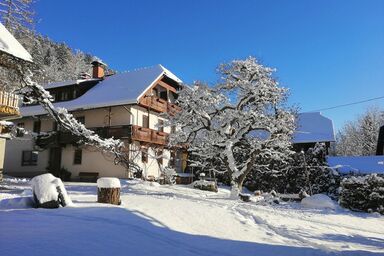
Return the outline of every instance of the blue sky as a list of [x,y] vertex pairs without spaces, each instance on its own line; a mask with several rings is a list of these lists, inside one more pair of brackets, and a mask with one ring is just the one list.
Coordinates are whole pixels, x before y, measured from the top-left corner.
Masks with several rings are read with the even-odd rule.
[[[263,64],[277,68],[276,76],[281,85],[291,89],[290,103],[298,104],[302,111],[310,111],[384,95],[384,1],[379,0],[343,1],[330,0],[316,1],[301,0],[292,1],[278,0],[253,1],[199,0],[187,1],[173,0],[155,1],[143,0],[129,1],[125,0],[105,1],[98,0],[80,1],[73,0],[59,1],[39,0],[36,5],[39,32],[57,41],[64,41],[72,47],[98,56],[112,68],[121,71],[130,70],[160,63],[175,73],[185,82],[190,83],[196,80],[205,81],[212,84],[217,80],[216,68],[219,63],[255,55]],[[336,128],[340,128],[345,121],[353,119],[371,105],[384,106],[384,99],[368,103],[322,112],[333,120]]]

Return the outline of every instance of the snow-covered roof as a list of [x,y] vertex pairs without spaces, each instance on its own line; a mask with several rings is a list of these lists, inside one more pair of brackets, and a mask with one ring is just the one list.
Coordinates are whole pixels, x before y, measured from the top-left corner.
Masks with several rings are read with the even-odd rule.
[[89,79],[83,79],[71,80],[56,82],[51,83],[44,85],[43,84],[44,89],[49,89],[61,87],[72,85],[80,84],[84,82],[95,81],[99,81],[102,79],[95,78],[91,78]]
[[2,51],[13,56],[26,61],[32,62],[32,58],[30,54],[27,51],[14,37],[4,26],[4,25],[0,23],[0,51]]
[[[83,95],[76,99],[63,102],[53,103],[57,107],[62,107],[71,111],[83,109],[87,109],[130,104],[136,104],[141,96],[160,78],[164,75],[180,83],[183,82],[172,73],[161,65],[157,65],[151,67],[139,69],[130,72],[120,73],[107,77],[93,87]],[[20,110],[22,116],[29,116],[45,114],[46,112],[41,106],[37,105],[38,106],[31,106],[21,107]],[[60,86],[65,86],[69,84],[65,83]]]
[[308,112],[306,113],[301,113],[298,115],[296,131],[295,131],[293,139],[293,143],[301,143],[322,142],[331,142],[335,141],[334,129],[332,120],[324,116],[319,112]]
[[374,173],[384,173],[384,156],[328,156],[327,161],[330,167],[336,168],[339,172],[344,173],[354,172],[363,174]]

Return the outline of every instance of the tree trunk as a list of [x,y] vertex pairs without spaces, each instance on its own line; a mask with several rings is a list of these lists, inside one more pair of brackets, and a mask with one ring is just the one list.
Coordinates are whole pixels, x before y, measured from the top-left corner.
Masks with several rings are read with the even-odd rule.
[[106,203],[110,204],[119,205],[121,204],[120,197],[120,188],[98,188],[98,202],[101,203]]

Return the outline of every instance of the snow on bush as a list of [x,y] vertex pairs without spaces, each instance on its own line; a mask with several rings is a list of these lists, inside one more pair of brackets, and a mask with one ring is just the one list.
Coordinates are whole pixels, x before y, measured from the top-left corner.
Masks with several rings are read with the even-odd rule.
[[168,167],[164,167],[163,169],[162,167],[162,172],[164,179],[164,183],[172,185],[176,183],[176,176],[177,174],[174,168]]
[[102,177],[104,178],[100,178],[97,180],[97,184],[98,188],[121,188],[120,180],[118,178],[106,177]]
[[378,212],[384,215],[384,178],[379,176],[376,174],[371,174],[369,175],[356,177],[356,176],[345,178],[341,183],[341,189],[340,193],[339,204],[344,207],[354,210],[370,212]]
[[35,177],[31,180],[31,184],[33,193],[36,203],[38,207],[51,208],[58,208],[60,205],[65,206],[73,204],[71,200],[67,194],[66,190],[63,183],[62,183],[61,179],[57,178],[48,172],[47,174],[43,174]]
[[218,192],[218,190],[216,182],[212,181],[202,180],[198,180],[194,182],[193,181],[192,185],[194,188],[207,191]]
[[303,198],[301,202],[301,205],[308,208],[317,208],[334,209],[332,210],[336,209],[336,205],[332,199],[326,195],[324,194],[316,194],[309,197]]
[[[337,197],[337,192],[340,182],[340,176],[338,172],[328,167],[325,157],[326,153],[326,149],[324,144],[318,143],[313,148],[309,148],[306,152],[299,152],[291,155],[291,159],[287,162],[275,161],[264,167],[255,168],[249,177],[246,184],[247,188],[253,191],[258,190],[266,191],[275,190],[280,193],[294,193],[296,194],[304,191],[310,194],[316,194],[325,193],[333,197]],[[275,170],[273,171],[267,171],[267,169]]]

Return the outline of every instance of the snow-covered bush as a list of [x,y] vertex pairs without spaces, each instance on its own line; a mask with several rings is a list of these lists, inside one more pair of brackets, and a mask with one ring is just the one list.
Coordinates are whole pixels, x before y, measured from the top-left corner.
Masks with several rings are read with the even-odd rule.
[[365,176],[354,176],[347,178],[343,179],[341,183],[341,189],[340,193],[339,204],[344,207],[354,210],[372,212],[378,212],[384,215],[384,178],[379,176],[376,174],[372,174]]
[[202,180],[196,180],[198,181],[194,181],[192,185],[194,188],[207,191],[218,192],[218,188],[216,182],[212,181]]
[[164,178],[164,183],[172,185],[176,183],[176,174],[177,174],[174,168],[169,167],[165,167],[163,168],[162,169],[162,174]]
[[66,190],[63,183],[62,183],[61,179],[54,177],[52,174],[48,173],[34,177],[31,181],[32,190],[33,194],[37,207],[48,208],[58,208],[60,205],[65,206],[72,204],[72,202],[70,198],[67,194]]
[[299,193],[300,191],[304,191],[310,194],[326,193],[332,197],[337,197],[337,192],[340,182],[340,176],[338,172],[328,167],[325,158],[326,152],[325,145],[318,143],[313,148],[309,148],[306,152],[299,152],[291,155],[290,161],[283,162],[279,161],[272,161],[268,166],[255,168],[246,183],[247,188],[251,190],[258,190],[267,191],[274,190],[280,193]]
[[334,201],[331,198],[324,194],[314,194],[316,195],[311,195],[313,196],[303,198],[301,202],[301,205],[308,208],[317,208],[332,209],[336,209],[336,205]]

